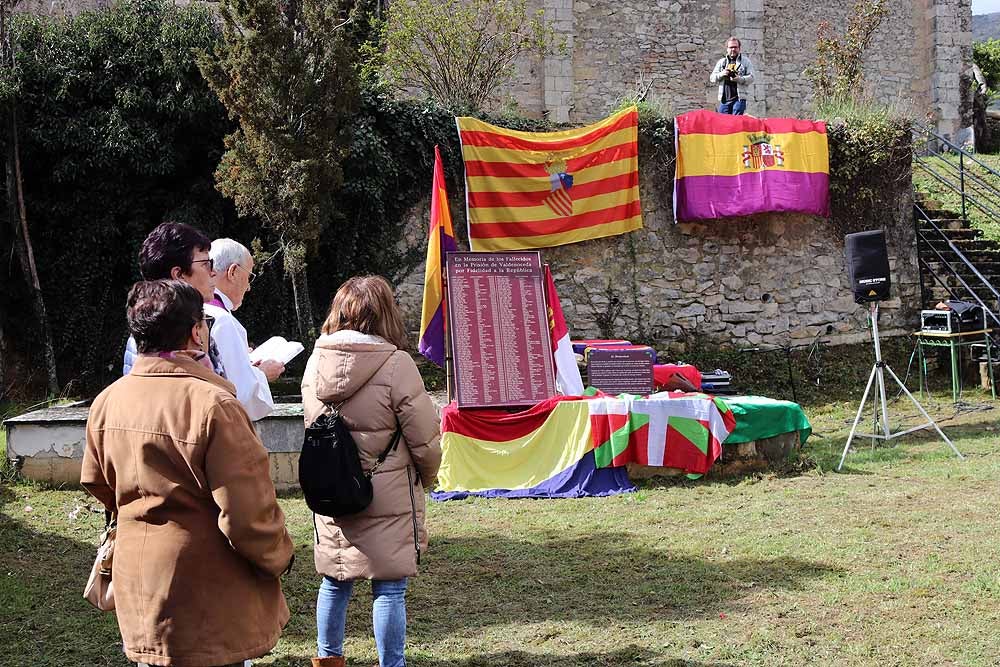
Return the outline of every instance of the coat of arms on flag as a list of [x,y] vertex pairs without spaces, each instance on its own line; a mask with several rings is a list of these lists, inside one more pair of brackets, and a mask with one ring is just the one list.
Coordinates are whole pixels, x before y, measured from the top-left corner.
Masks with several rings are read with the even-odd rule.
[[753,134],[747,135],[748,144],[743,145],[742,158],[744,167],[755,170],[784,165],[784,155],[781,146],[772,144],[772,137],[766,133],[757,135]]
[[545,169],[549,176],[551,191],[542,201],[557,215],[565,217],[573,215],[573,201],[569,191],[573,184],[573,175],[566,173],[566,162],[561,159],[547,161]]

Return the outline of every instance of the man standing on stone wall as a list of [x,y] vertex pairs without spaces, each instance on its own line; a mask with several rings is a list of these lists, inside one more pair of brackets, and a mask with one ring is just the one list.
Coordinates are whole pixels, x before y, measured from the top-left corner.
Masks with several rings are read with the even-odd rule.
[[745,114],[746,104],[745,87],[753,82],[754,78],[752,63],[748,57],[741,54],[741,44],[739,39],[731,36],[726,43],[726,55],[718,61],[710,76],[710,83],[717,83],[719,87],[718,96],[719,105],[717,111],[726,114],[741,115]]

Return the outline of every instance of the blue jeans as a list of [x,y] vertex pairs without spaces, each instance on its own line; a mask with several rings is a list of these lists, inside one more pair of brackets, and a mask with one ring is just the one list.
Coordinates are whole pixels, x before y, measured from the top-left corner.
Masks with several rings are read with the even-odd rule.
[[[406,631],[405,595],[407,578],[396,580],[372,580],[374,634],[381,667],[405,667],[404,651]],[[318,657],[342,656],[348,603],[353,591],[353,581],[340,581],[325,576],[319,590],[317,603]]]
[[718,113],[737,115],[744,115],[746,107],[746,100],[740,99],[729,102],[719,104],[717,109]]

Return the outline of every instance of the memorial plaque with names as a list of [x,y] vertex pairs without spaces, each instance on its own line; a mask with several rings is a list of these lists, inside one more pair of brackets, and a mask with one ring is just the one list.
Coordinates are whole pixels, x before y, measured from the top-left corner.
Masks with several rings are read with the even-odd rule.
[[648,350],[591,349],[588,354],[587,366],[588,374],[588,384],[610,395],[625,393],[641,395],[647,395],[653,392],[653,358]]
[[539,251],[498,253],[446,253],[448,313],[457,404],[459,408],[476,407],[516,407],[533,405],[556,394],[543,271]]

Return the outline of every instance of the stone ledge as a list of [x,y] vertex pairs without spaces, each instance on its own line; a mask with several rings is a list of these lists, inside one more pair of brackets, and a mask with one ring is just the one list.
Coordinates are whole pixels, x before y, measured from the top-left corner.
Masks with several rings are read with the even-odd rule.
[[[723,445],[723,454],[706,475],[705,479],[717,479],[782,469],[790,463],[794,455],[801,451],[800,434],[796,431],[778,435],[774,437],[751,442]],[[665,467],[628,464],[628,474],[633,479],[646,479],[658,476],[671,477],[683,475],[683,470]]]

